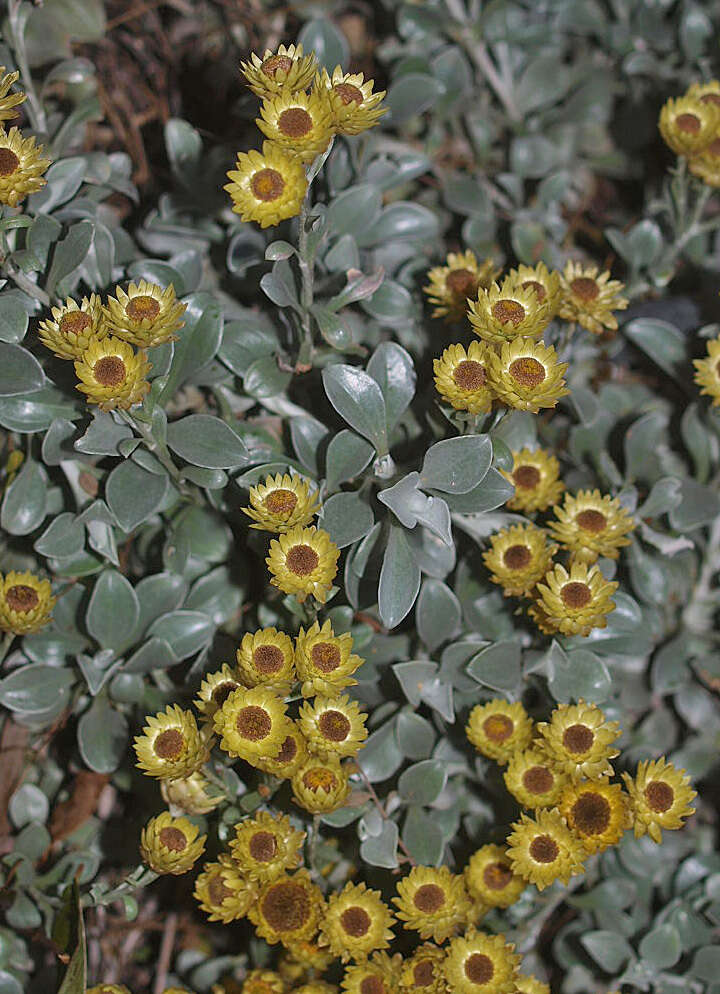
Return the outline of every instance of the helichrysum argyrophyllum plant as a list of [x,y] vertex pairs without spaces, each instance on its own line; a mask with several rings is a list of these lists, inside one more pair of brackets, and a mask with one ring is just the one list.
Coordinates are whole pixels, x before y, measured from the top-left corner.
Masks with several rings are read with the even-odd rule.
[[174,8],[162,22],[173,50],[190,38],[192,88],[172,93],[163,149],[148,141],[153,188],[136,191],[129,155],[107,145],[112,41],[136,23],[136,65],[146,67],[152,11],[119,10],[98,0],[8,0],[2,28],[0,100],[0,526],[0,722],[0,994],[404,994],[712,993],[719,971],[720,861],[717,855],[718,654],[720,314],[718,13],[712,4],[443,2],[234,10],[217,0]]

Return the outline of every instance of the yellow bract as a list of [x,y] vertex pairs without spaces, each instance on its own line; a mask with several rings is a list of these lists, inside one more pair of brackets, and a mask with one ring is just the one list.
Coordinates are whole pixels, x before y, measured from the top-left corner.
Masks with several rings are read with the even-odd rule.
[[296,527],[271,542],[266,562],[271,574],[271,583],[287,594],[294,594],[301,603],[311,594],[319,603],[324,603],[337,572],[338,548],[331,540],[327,532],[313,526],[305,528]]
[[248,687],[265,686],[272,689],[279,694],[286,694],[295,679],[294,656],[292,641],[284,632],[277,631],[274,626],[244,635],[240,647],[236,653],[238,671],[243,681]]
[[281,44],[277,50],[266,49],[261,57],[252,52],[249,63],[241,62],[241,70],[247,81],[249,88],[258,96],[262,98],[276,94],[284,90],[295,92],[306,89],[312,81],[316,71],[316,61],[314,53],[304,56],[302,44],[285,46]]
[[51,308],[52,319],[42,320],[38,326],[38,336],[41,342],[59,358],[67,360],[80,358],[92,340],[102,340],[107,336],[108,330],[103,320],[103,314],[100,298],[93,293],[89,298],[83,297],[80,304],[68,297],[64,306]]
[[297,867],[300,861],[302,847],[306,833],[293,829],[287,816],[279,815],[274,816],[267,812],[260,812],[253,818],[244,820],[235,826],[235,837],[230,843],[231,854],[237,866],[247,879],[265,882],[276,878],[286,871]]
[[621,734],[619,724],[614,721],[607,721],[603,712],[595,705],[586,703],[581,699],[576,705],[559,705],[552,714],[550,721],[538,723],[537,730],[541,737],[539,743],[542,749],[557,767],[576,780],[587,778],[595,780],[612,775],[613,771],[610,761],[620,753],[611,746]]
[[626,309],[630,301],[621,295],[625,285],[618,280],[611,280],[609,271],[600,273],[597,266],[585,266],[581,263],[569,260],[561,276],[561,295],[558,313],[561,318],[578,324],[595,334],[601,334],[604,329],[617,330],[618,324],[613,312]]
[[292,789],[294,797],[299,806],[314,814],[331,812],[344,805],[350,793],[350,788],[347,770],[333,754],[324,757],[308,756],[292,775]]
[[363,663],[361,657],[352,653],[353,640],[349,632],[335,636],[331,623],[328,619],[321,627],[316,620],[306,631],[301,627],[296,639],[295,652],[295,664],[298,678],[302,683],[302,693],[304,697],[311,697],[317,694],[332,696],[342,689],[358,684],[352,675]]
[[7,132],[0,127],[0,203],[15,207],[30,194],[37,192],[46,184],[43,175],[52,161],[43,155],[44,150],[42,146],[36,146],[34,137],[23,138],[21,133],[15,126]]
[[118,285],[115,290],[115,296],[108,297],[104,310],[105,323],[113,335],[133,345],[143,348],[155,347],[178,338],[177,333],[185,324],[183,318],[187,305],[177,300],[173,284],[168,285],[165,289],[156,284],[142,280],[137,284],[131,283],[126,292]]
[[563,793],[559,808],[569,827],[579,838],[586,852],[591,853],[601,851],[617,843],[631,823],[627,798],[619,784],[610,784],[606,778],[592,782],[568,784]]
[[515,991],[514,979],[517,973],[520,957],[514,951],[514,945],[507,943],[502,935],[488,935],[471,928],[463,936],[452,939],[449,945],[443,969],[449,989],[455,994],[510,994]]
[[662,107],[659,119],[659,129],[665,143],[679,156],[694,156],[704,151],[716,136],[720,121],[720,106],[712,101],[705,101],[689,94],[675,99],[669,99]]
[[244,684],[227,664],[223,664],[222,668],[214,673],[206,674],[199,689],[198,696],[193,703],[205,719],[211,719],[227,698],[234,690],[241,688]]
[[552,994],[548,984],[541,981],[533,975],[525,975],[520,973],[515,977],[516,990],[522,994]]
[[443,317],[448,321],[458,320],[466,316],[470,299],[475,298],[480,288],[487,289],[500,272],[489,257],[479,263],[471,249],[461,253],[449,253],[443,266],[432,268],[427,274],[429,282],[423,287],[423,291],[434,306],[433,317]]
[[213,716],[214,729],[220,738],[220,747],[231,756],[253,763],[257,760],[270,759],[278,755],[291,724],[286,715],[286,704],[266,687],[240,688],[231,692],[222,705]]
[[469,303],[468,317],[474,332],[485,341],[495,344],[501,344],[525,338],[539,338],[547,326],[552,316],[548,300],[541,301],[536,289],[526,287],[514,277],[507,276],[500,285],[494,282],[488,289],[479,288],[477,300]]
[[568,828],[562,816],[555,810],[537,810],[532,818],[523,813],[518,821],[514,823],[508,839],[508,857],[515,873],[521,876],[541,890],[558,880],[566,884],[571,876],[582,871],[583,850],[579,842]]
[[490,573],[490,579],[501,586],[506,596],[526,596],[551,567],[553,556],[557,550],[557,545],[547,543],[546,532],[529,523],[528,525],[513,525],[490,536],[490,549],[483,553],[483,560]]
[[200,836],[198,828],[184,817],[175,818],[167,811],[149,821],[141,833],[140,848],[142,859],[155,873],[162,874],[180,875],[189,871],[203,852],[207,835]]
[[509,861],[506,848],[492,844],[488,844],[475,851],[465,867],[464,876],[466,886],[471,897],[491,907],[508,907],[517,901],[526,886],[525,880],[514,873]]
[[11,92],[11,89],[15,84],[19,78],[19,72],[6,73],[5,66],[0,66],[0,122],[12,119],[18,116],[15,108],[21,104],[26,100],[26,95],[23,91],[17,92]]
[[108,411],[116,408],[127,409],[140,402],[150,388],[146,378],[151,366],[144,351],[134,352],[130,345],[120,339],[110,336],[101,339],[91,338],[87,348],[74,363],[75,373],[80,381],[76,388],[86,395],[88,403],[97,404],[101,410]]
[[567,635],[579,635],[586,636],[595,628],[605,628],[606,616],[616,608],[611,596],[619,587],[616,581],[606,581],[598,567],[579,562],[573,562],[569,572],[559,563],[545,575],[544,582],[537,583],[536,592],[537,600],[529,612],[543,632],[549,633],[560,632]]
[[312,702],[306,702],[300,709],[299,720],[300,728],[311,751],[321,756],[334,755],[340,757],[355,756],[361,748],[368,734],[365,724],[367,715],[361,712],[357,703],[344,696],[338,698],[318,697]]
[[539,262],[534,266],[521,265],[516,269],[511,269],[508,274],[509,278],[513,280],[524,289],[533,291],[539,305],[546,307],[550,318],[555,317],[560,299],[560,275],[555,270],[549,271],[543,262]]
[[210,921],[220,921],[227,923],[245,917],[251,904],[257,899],[257,889],[246,881],[240,873],[232,860],[222,854],[217,862],[204,863],[203,871],[196,879],[194,895],[201,909],[208,914]]
[[397,917],[404,922],[404,929],[417,931],[422,939],[432,939],[437,942],[444,941],[466,922],[470,909],[470,903],[462,877],[451,873],[447,867],[416,866],[402,879],[397,883],[397,896],[392,901],[398,908]]
[[465,410],[472,414],[486,413],[492,406],[493,394],[488,385],[488,348],[484,343],[471,342],[467,350],[460,344],[454,344],[445,349],[441,357],[433,361],[435,387],[442,398],[448,402],[457,410]]
[[264,885],[256,902],[251,905],[248,915],[256,928],[257,934],[271,944],[279,942],[291,942],[312,937],[317,929],[323,902],[321,891],[311,882],[308,872],[302,870],[292,875],[285,875]]
[[365,962],[361,964],[354,964],[347,967],[341,983],[342,988],[349,994],[394,994],[398,983],[403,959],[397,954],[391,958],[386,952],[376,952]]
[[193,815],[206,814],[213,810],[225,800],[224,794],[217,792],[213,794],[213,785],[200,773],[193,773],[189,777],[173,780],[162,780],[160,784],[161,795],[170,808],[171,814],[183,813]]
[[633,519],[617,498],[599,494],[599,490],[580,491],[574,496],[566,495],[563,506],[553,508],[557,521],[550,521],[548,526],[554,538],[564,547],[573,553],[573,561],[592,564],[601,556],[613,559],[618,558],[620,548],[631,544],[627,535],[636,527]]
[[405,960],[399,980],[399,986],[404,990],[412,990],[418,994],[445,994],[446,986],[443,970],[443,965],[445,958],[445,951],[438,946],[431,943],[425,943],[418,947],[410,958]]
[[720,405],[720,338],[708,341],[706,358],[693,361],[695,369],[695,383],[701,388],[700,393],[711,397],[713,406]]
[[285,737],[276,756],[269,758],[265,757],[255,760],[256,767],[279,778],[288,779],[292,777],[306,760],[308,755],[307,745],[296,723],[291,721],[285,731]]
[[559,801],[568,778],[566,774],[556,767],[552,759],[546,754],[536,748],[531,748],[516,752],[510,757],[504,779],[507,789],[523,807],[533,809],[555,806]]
[[363,73],[345,73],[341,66],[335,66],[331,77],[325,68],[316,76],[314,86],[315,92],[325,92],[329,99],[334,127],[338,134],[356,135],[378,124],[381,116],[387,112],[387,108],[380,106],[385,96],[385,91],[373,92],[374,80],[365,80]]
[[309,483],[293,473],[284,475],[268,476],[264,483],[250,488],[249,494],[250,506],[242,508],[243,513],[254,520],[250,528],[279,533],[283,533],[295,527],[308,524],[319,511],[319,505],[316,490],[311,490]]
[[545,510],[558,501],[564,489],[564,485],[559,478],[560,467],[557,458],[547,450],[539,448],[535,449],[524,448],[513,452],[513,470],[509,473],[502,471],[503,475],[515,486],[515,495],[506,502],[506,507],[511,510],[529,512]]
[[281,976],[275,971],[267,969],[257,968],[259,969],[250,970],[243,983],[242,990],[242,994],[285,994],[285,985]]
[[394,919],[378,891],[369,890],[364,883],[356,884],[348,883],[342,891],[329,897],[320,927],[320,944],[328,946],[333,955],[346,963],[349,959],[362,960],[375,950],[388,948],[393,936],[391,929]]
[[631,801],[634,832],[636,838],[648,834],[653,841],[659,844],[662,840],[662,830],[675,830],[681,828],[685,819],[693,814],[695,810],[690,804],[696,795],[684,770],[678,770],[663,757],[655,761],[645,761],[638,764],[635,779],[629,773],[622,773]]
[[312,93],[283,91],[275,96],[266,98],[261,105],[261,117],[256,119],[256,124],[269,140],[290,155],[305,163],[309,163],[326,149],[333,135],[333,112],[327,92],[315,89]]
[[138,760],[137,764],[147,775],[162,779],[174,780],[184,778],[197,771],[208,758],[208,747],[199,732],[194,716],[174,704],[154,716],[148,716],[142,734],[134,739],[134,746]]
[[554,348],[522,338],[503,343],[499,352],[488,352],[489,386],[499,400],[511,408],[538,413],[540,409],[554,408],[560,398],[568,394],[563,377],[568,364],[559,362]]
[[520,702],[510,703],[501,699],[494,699],[484,704],[475,706],[470,713],[466,730],[467,737],[479,752],[488,757],[494,759],[502,765],[518,750],[522,750],[529,745],[533,731],[533,723]]
[[40,578],[28,571],[22,572],[11,571],[3,577],[0,573],[0,627],[3,631],[20,635],[30,634],[39,631],[50,622],[56,599],[52,594],[52,588],[49,580]]
[[254,150],[244,153],[238,153],[236,168],[226,174],[231,182],[224,187],[233,201],[233,210],[244,221],[255,221],[265,228],[298,214],[307,189],[307,180],[302,162],[272,142],[264,142],[261,152]]

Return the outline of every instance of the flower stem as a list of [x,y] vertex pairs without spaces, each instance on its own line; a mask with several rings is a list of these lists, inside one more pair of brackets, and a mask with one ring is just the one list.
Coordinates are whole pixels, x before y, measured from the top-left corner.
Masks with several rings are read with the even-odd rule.
[[300,347],[296,362],[296,371],[305,371],[312,366],[313,348],[313,340],[311,308],[314,300],[314,251],[310,247],[308,239],[308,224],[310,205],[310,189],[302,202],[299,218],[298,258],[301,280],[300,304],[302,311],[300,320],[302,336]]
[[47,119],[42,102],[39,98],[30,72],[24,38],[24,30],[32,8],[19,0],[8,0],[8,19],[10,39],[23,86],[27,96],[27,112],[34,130],[38,132],[47,133]]
[[0,663],[2,663],[8,654],[13,642],[15,638],[15,633],[8,631],[5,634],[0,645]]

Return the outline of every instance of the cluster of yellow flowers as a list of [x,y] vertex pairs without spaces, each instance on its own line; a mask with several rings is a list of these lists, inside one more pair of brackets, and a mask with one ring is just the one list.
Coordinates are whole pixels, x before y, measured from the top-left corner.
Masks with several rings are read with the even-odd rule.
[[19,78],[19,72],[5,73],[5,67],[0,65],[0,203],[15,207],[30,194],[38,191],[45,185],[46,181],[43,176],[50,164],[51,159],[43,157],[43,146],[36,146],[34,137],[24,138],[18,127],[12,127],[8,133],[4,127],[4,122],[18,116],[15,108],[25,101],[26,93],[11,90]]
[[689,804],[695,796],[684,770],[677,770],[663,759],[639,762],[635,777],[623,772],[624,787],[610,781],[615,772],[610,762],[621,753],[612,746],[621,733],[618,722],[608,721],[602,711],[594,704],[560,705],[547,721],[534,724],[521,704],[495,699],[472,709],[466,729],[467,737],[479,752],[508,768],[503,776],[508,790],[523,808],[531,810],[512,825],[504,848],[486,845],[471,858],[465,874],[470,894],[497,907],[497,897],[512,904],[528,882],[542,889],[559,879],[566,884],[572,875],[583,872],[586,857],[618,843],[626,829],[632,827],[637,838],[648,834],[655,843],[662,842],[662,830],[679,829],[694,810]]
[[559,361],[555,348],[538,340],[556,316],[597,334],[618,327],[613,312],[627,307],[629,301],[621,295],[623,284],[610,278],[609,272],[600,273],[597,267],[569,261],[562,273],[551,271],[542,263],[510,270],[501,283],[493,282],[499,274],[489,258],[480,264],[471,250],[460,254],[449,253],[445,265],[430,270],[424,291],[435,306],[434,315],[453,321],[467,314],[474,333],[480,338],[466,348],[460,343],[450,345],[434,363],[436,390],[456,410],[476,415],[488,412],[494,402],[535,413],[541,409],[554,408],[560,398],[568,393],[563,377],[568,365]]
[[663,105],[659,120],[659,129],[665,143],[679,156],[687,159],[689,170],[710,187],[720,188],[720,81],[712,80],[706,83],[693,83],[684,95],[676,99],[670,99]]
[[72,360],[78,380],[77,389],[86,395],[87,401],[106,411],[118,408],[127,409],[141,401],[150,387],[146,378],[151,366],[145,350],[177,339],[176,332],[184,326],[183,316],[187,305],[177,300],[172,283],[166,289],[142,279],[138,284],[131,283],[126,293],[119,285],[104,305],[95,293],[79,302],[68,297],[64,305],[51,308],[52,318],[39,322],[38,333],[40,341],[60,359]]
[[253,53],[249,62],[241,64],[241,70],[250,88],[262,101],[260,116],[255,122],[268,140],[263,143],[262,151],[238,152],[236,168],[227,174],[231,182],[224,187],[233,201],[233,210],[244,221],[256,221],[264,228],[298,214],[309,184],[304,167],[326,151],[335,134],[355,135],[377,124],[385,110],[381,105],[385,92],[373,92],[373,81],[364,79],[363,74],[347,73],[338,65],[330,75],[325,69],[319,72],[314,54],[303,55],[302,45],[281,45],[276,53],[268,49],[261,58]]
[[0,630],[18,635],[30,634],[39,631],[51,620],[52,612],[56,599],[53,595],[50,580],[41,579],[29,571],[19,573],[11,570],[4,577],[0,573]]

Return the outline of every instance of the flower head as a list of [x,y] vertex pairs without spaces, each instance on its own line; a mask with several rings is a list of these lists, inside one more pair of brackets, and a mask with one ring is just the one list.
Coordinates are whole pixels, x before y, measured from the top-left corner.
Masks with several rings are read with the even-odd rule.
[[298,805],[311,813],[329,813],[343,806],[348,798],[350,791],[347,769],[341,765],[339,759],[332,754],[324,757],[308,756],[296,770],[292,777],[292,789],[294,798]]
[[591,853],[601,851],[618,842],[631,823],[627,796],[618,784],[610,784],[606,778],[589,782],[567,784],[558,807],[569,827],[579,838],[585,851]]
[[515,752],[511,757],[504,775],[504,779],[507,789],[523,807],[532,809],[557,806],[567,780],[567,775],[559,769],[547,754],[535,748]]
[[262,152],[255,150],[238,154],[236,168],[227,173],[230,183],[223,186],[233,201],[233,212],[237,213],[244,222],[255,221],[265,228],[298,214],[307,189],[307,180],[302,162],[271,142],[263,142]]
[[544,582],[538,583],[536,590],[537,596],[536,608],[530,608],[530,613],[540,624],[543,631],[558,632],[568,635],[588,635],[592,629],[606,627],[606,616],[615,609],[615,603],[610,598],[619,585],[614,581],[606,581],[597,566],[589,566],[580,562],[573,562],[569,572],[559,563],[545,575]]
[[115,296],[109,296],[104,311],[105,323],[113,335],[133,345],[143,348],[155,347],[178,338],[177,333],[185,324],[183,318],[187,305],[177,300],[173,284],[168,285],[165,289],[156,284],[142,280],[137,284],[131,282],[126,292],[118,285],[115,290]]
[[520,973],[516,976],[515,982],[517,991],[521,994],[551,994],[550,988],[548,984],[541,981],[533,975],[527,975]]
[[515,980],[520,960],[513,944],[506,943],[503,935],[488,935],[471,928],[465,934],[450,941],[443,969],[448,988],[457,994],[510,994],[515,991]]
[[345,688],[357,684],[352,675],[363,663],[361,657],[352,653],[353,640],[349,632],[335,636],[330,620],[323,623],[321,628],[316,620],[306,631],[301,627],[296,639],[295,652],[295,664],[298,678],[302,683],[302,693],[304,697],[311,697],[317,694],[331,696]]
[[470,903],[462,876],[455,875],[446,867],[415,866],[397,884],[397,895],[392,901],[398,908],[397,917],[404,922],[404,929],[417,931],[422,939],[432,939],[436,942],[442,942],[466,922],[470,909]]
[[690,804],[696,795],[684,770],[678,770],[663,757],[655,761],[645,761],[638,764],[635,779],[629,773],[622,773],[630,797],[634,830],[636,838],[648,834],[653,841],[659,844],[662,840],[662,830],[675,830],[681,828],[685,819],[691,816],[695,810]]
[[219,861],[205,863],[203,871],[196,879],[194,895],[201,909],[208,914],[210,921],[220,921],[227,923],[245,917],[251,905],[257,898],[257,889],[242,876],[232,860],[225,856],[220,856]]
[[74,363],[75,373],[80,381],[76,388],[86,395],[88,403],[97,404],[101,410],[108,411],[115,408],[128,409],[142,400],[149,387],[146,377],[151,367],[145,351],[134,352],[131,345],[111,336],[101,339],[92,337],[86,349]]
[[533,723],[520,702],[510,703],[502,699],[494,699],[484,704],[476,705],[471,711],[466,728],[467,737],[479,752],[504,766],[515,751],[523,749],[529,745],[533,731]]
[[160,784],[161,794],[173,815],[180,813],[192,815],[207,814],[223,802],[224,798],[223,793],[213,793],[213,785],[201,773],[197,772],[185,778],[173,780],[162,780]]
[[565,487],[559,478],[560,468],[557,458],[548,450],[524,448],[513,452],[513,469],[509,472],[501,471],[504,476],[515,486],[515,495],[506,502],[507,509],[514,511],[529,512],[545,510],[559,499]]
[[514,281],[524,289],[534,292],[539,305],[546,307],[551,319],[556,314],[560,298],[560,274],[554,270],[549,271],[543,262],[539,262],[534,266],[521,265],[516,269],[511,269],[508,274],[508,278]]
[[305,833],[294,829],[286,816],[278,815],[274,816],[267,812],[261,811],[253,818],[246,819],[235,826],[235,837],[230,843],[230,849],[235,863],[246,878],[263,882],[274,879],[286,871],[295,869],[299,863]]
[[693,156],[702,152],[716,136],[720,120],[720,106],[713,101],[703,100],[689,94],[678,98],[667,100],[661,110],[659,121],[659,129],[664,142],[679,156]]
[[484,343],[473,341],[466,350],[461,344],[454,344],[445,349],[440,358],[433,361],[435,387],[442,398],[449,403],[457,410],[465,410],[472,414],[485,413],[491,409],[493,394],[488,384],[487,355],[488,350]]
[[256,124],[269,140],[284,150],[286,154],[298,158],[301,162],[309,163],[326,149],[334,132],[332,108],[327,94],[321,90],[316,90],[308,94],[303,91],[292,92],[284,90],[278,94],[264,99],[260,111],[261,117],[256,119]]
[[213,715],[214,729],[220,737],[220,747],[232,757],[241,758],[251,763],[260,760],[277,756],[290,727],[290,720],[286,717],[286,703],[265,687],[240,688],[230,693],[222,705]]
[[242,994],[285,994],[286,988],[283,979],[278,972],[268,969],[257,968],[249,971],[243,983],[242,990]]
[[480,289],[487,289],[500,272],[489,257],[479,263],[471,249],[461,253],[449,253],[443,266],[431,268],[427,275],[429,282],[422,289],[434,306],[433,317],[443,317],[448,321],[460,320],[467,314],[469,301],[476,296]]
[[575,780],[586,778],[595,780],[612,775],[613,771],[609,761],[619,755],[619,751],[611,746],[621,734],[618,722],[606,720],[604,713],[595,705],[580,700],[576,705],[559,705],[552,714],[549,722],[538,723],[537,728],[542,749],[557,767]]
[[527,596],[535,585],[546,573],[552,565],[552,558],[557,549],[556,545],[548,545],[545,532],[533,524],[526,525],[513,525],[490,536],[491,548],[483,554],[483,560],[490,573],[490,579],[501,586],[506,596]]
[[83,298],[80,304],[68,297],[64,306],[51,308],[52,320],[46,318],[38,325],[38,336],[41,342],[58,357],[62,359],[79,359],[92,340],[103,340],[109,332],[103,321],[102,309],[99,297],[93,293],[89,298]]
[[293,594],[302,602],[311,594],[319,602],[324,603],[336,575],[339,550],[326,531],[313,527],[297,527],[271,541],[266,562],[271,574],[271,583],[287,594]]
[[314,91],[327,93],[331,109],[333,125],[338,134],[356,135],[378,124],[381,116],[387,112],[387,108],[381,106],[386,91],[373,92],[374,80],[365,80],[363,73],[345,73],[341,66],[336,66],[330,76],[325,68],[315,77]]
[[37,192],[45,185],[46,181],[43,176],[52,160],[43,156],[43,146],[36,146],[34,137],[23,138],[21,132],[14,126],[8,133],[0,127],[0,203],[15,207],[30,194]]
[[260,98],[272,96],[286,90],[292,93],[306,89],[312,81],[316,71],[316,63],[314,52],[304,56],[302,45],[280,45],[276,52],[267,49],[261,57],[254,53],[251,54],[250,61],[241,63],[241,71],[245,77],[249,87]]
[[512,825],[512,831],[508,837],[508,857],[515,873],[521,876],[541,890],[558,880],[566,884],[571,876],[582,871],[583,850],[580,843],[569,829],[561,815],[555,809],[547,810],[542,809],[535,812],[532,818],[523,813],[518,821]]
[[197,771],[209,757],[207,745],[200,735],[194,716],[176,705],[166,707],[166,711],[148,717],[142,735],[135,737],[134,746],[138,760],[137,764],[147,775],[160,779],[174,780],[184,778]]
[[393,936],[391,929],[394,918],[378,891],[368,889],[364,883],[357,884],[347,883],[342,891],[329,898],[320,928],[320,943],[329,947],[334,956],[345,962],[349,959],[362,960],[375,950],[388,948]]
[[230,694],[244,685],[237,675],[227,664],[223,664],[220,670],[205,675],[198,692],[198,696],[193,703],[205,719],[211,719]]
[[395,994],[403,961],[399,955],[391,957],[383,951],[374,953],[367,961],[347,966],[341,985],[346,994]]
[[250,906],[249,915],[259,936],[271,944],[281,941],[285,943],[311,938],[317,930],[323,905],[322,893],[311,881],[308,872],[301,870],[292,875],[284,875],[264,885],[256,902]]
[[245,685],[249,687],[262,686],[272,688],[278,693],[287,693],[295,677],[293,644],[290,638],[283,632],[277,631],[274,626],[251,633],[246,633],[243,637],[240,648],[236,652],[238,671]]
[[342,757],[356,755],[362,746],[368,734],[365,724],[367,715],[361,712],[357,703],[349,700],[347,696],[333,698],[317,696],[314,701],[305,703],[300,709],[299,720],[301,730],[306,739],[310,751],[322,756],[333,754]]
[[691,173],[707,185],[714,188],[720,188],[720,135],[713,139],[704,151],[698,155],[691,158],[688,162],[688,167]]
[[5,73],[5,66],[0,66],[0,122],[12,119],[18,116],[15,108],[21,104],[26,100],[26,95],[23,91],[17,92],[12,92],[12,88],[18,80],[20,75],[17,71],[9,73]]
[[549,323],[551,315],[548,299],[541,300],[535,287],[526,287],[513,276],[507,276],[501,284],[493,282],[488,289],[480,288],[477,299],[469,303],[468,317],[474,331],[481,339],[494,344],[501,344],[524,338],[539,338]]
[[265,757],[254,760],[256,767],[280,779],[290,779],[308,758],[307,744],[296,722],[291,721],[285,731],[285,735],[277,755],[271,758]]
[[693,361],[696,371],[694,379],[696,384],[701,388],[700,393],[711,397],[713,406],[720,406],[720,337],[707,342],[707,356],[702,359]]
[[412,990],[417,994],[443,994],[447,991],[443,969],[443,965],[446,953],[444,949],[432,943],[422,943],[409,958],[404,960],[399,980],[399,986],[402,991]]
[[130,994],[129,990],[125,985],[107,984],[100,984],[87,989],[86,994]]
[[509,343],[505,342],[498,353],[490,352],[488,358],[489,386],[501,402],[512,408],[538,413],[539,409],[554,408],[560,398],[568,394],[563,377],[568,364],[559,362],[554,348],[521,337]]
[[284,533],[297,526],[307,525],[318,512],[319,508],[316,490],[311,490],[309,483],[293,473],[284,475],[268,476],[264,483],[250,488],[249,497],[250,505],[241,510],[254,521],[250,528],[279,533]]
[[184,817],[175,818],[167,811],[149,821],[141,833],[140,849],[142,858],[146,865],[159,874],[179,875],[188,872],[202,854],[205,847],[206,835],[200,836],[198,828]]
[[564,547],[572,552],[574,561],[590,564],[596,561],[599,556],[614,559],[618,558],[620,548],[629,545],[630,539],[626,536],[635,528],[635,523],[618,499],[606,495],[602,496],[598,489],[581,491],[574,496],[566,495],[563,506],[553,508],[557,521],[551,521],[548,526],[555,539]]
[[514,873],[508,859],[506,848],[492,844],[488,844],[475,851],[466,865],[464,876],[467,889],[472,898],[492,907],[506,908],[515,903],[526,887],[526,881]]
[[618,280],[610,280],[610,271],[600,272],[597,266],[585,266],[581,263],[570,260],[566,265],[561,277],[561,296],[558,313],[561,318],[578,324],[595,334],[601,334],[604,329],[616,330],[619,325],[613,312],[626,309],[630,301],[621,295],[625,285]]
[[52,594],[52,588],[49,580],[40,578],[28,571],[22,572],[11,571],[3,577],[0,573],[0,630],[20,635],[31,634],[42,629],[50,622],[56,599]]

